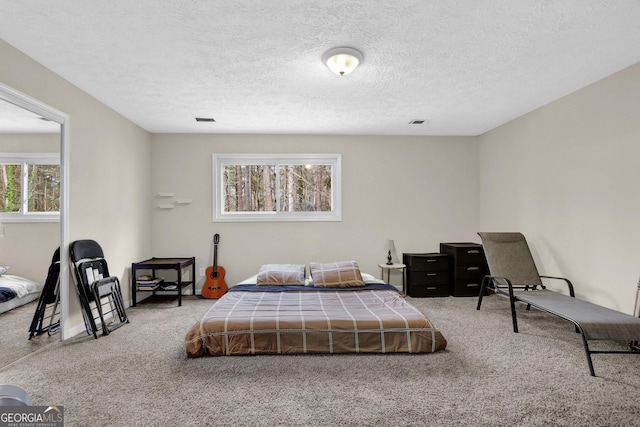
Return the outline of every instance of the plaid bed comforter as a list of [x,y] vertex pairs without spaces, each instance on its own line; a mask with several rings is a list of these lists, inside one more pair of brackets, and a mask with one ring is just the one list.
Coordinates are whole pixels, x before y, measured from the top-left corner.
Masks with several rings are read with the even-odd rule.
[[443,350],[447,343],[443,336],[420,311],[403,299],[396,291],[384,290],[368,290],[352,291],[339,290],[332,292],[297,291],[279,292],[236,291],[228,293],[218,300],[188,332],[185,338],[186,353],[189,358],[202,356],[311,353],[387,353],[391,352],[426,353]]

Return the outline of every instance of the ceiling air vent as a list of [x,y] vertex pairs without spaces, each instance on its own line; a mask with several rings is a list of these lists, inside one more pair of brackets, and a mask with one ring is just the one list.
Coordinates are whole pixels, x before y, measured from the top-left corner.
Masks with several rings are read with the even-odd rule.
[[419,125],[423,124],[427,122],[426,120],[412,120],[408,123],[410,124],[414,124]]
[[196,117],[195,120],[198,122],[215,122],[215,119],[211,117],[211,118]]

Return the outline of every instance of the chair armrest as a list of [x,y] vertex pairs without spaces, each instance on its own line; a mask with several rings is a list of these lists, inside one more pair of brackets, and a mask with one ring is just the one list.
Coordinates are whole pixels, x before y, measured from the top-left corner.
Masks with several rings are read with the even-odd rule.
[[[491,284],[492,282],[493,284],[493,288],[498,290],[499,286],[495,284],[496,279],[497,280],[503,280],[507,285],[508,289],[508,293],[511,301],[515,301],[512,282],[507,278],[506,277],[498,276],[497,276],[488,275],[484,276],[483,280],[489,280]],[[494,292],[498,292],[500,291],[494,290]]]
[[550,276],[539,276],[542,278],[553,279],[565,281],[569,289],[570,296],[575,298],[575,295],[574,288],[570,280],[566,278],[562,277]]
[[497,280],[501,280],[505,282],[509,288],[513,286],[511,282],[508,278],[501,276],[499,276],[485,275],[483,279],[484,280],[490,280],[490,283],[492,283],[494,288],[495,287],[499,287],[499,285],[496,285],[495,281]]

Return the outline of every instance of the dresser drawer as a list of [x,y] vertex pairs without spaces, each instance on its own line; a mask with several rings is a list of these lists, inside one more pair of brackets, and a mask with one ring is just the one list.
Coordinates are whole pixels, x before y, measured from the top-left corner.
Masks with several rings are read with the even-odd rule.
[[486,263],[482,245],[474,243],[440,243],[440,251],[450,255],[455,258],[455,265],[485,265]]
[[413,254],[404,253],[403,256],[403,263],[407,266],[407,270],[418,271],[441,271],[449,269],[449,256],[445,254],[435,253]]
[[483,266],[454,266],[454,277],[451,294],[455,296],[478,296],[480,287],[484,276],[486,275],[486,268]]
[[458,265],[454,267],[454,282],[471,281],[476,281],[480,282],[487,273],[486,267],[479,265]]
[[449,286],[445,284],[446,285],[408,285],[408,296],[413,297],[445,297],[449,296]]
[[448,270],[440,271],[421,271],[407,270],[407,283],[411,285],[446,285],[449,283],[449,279],[450,275]]
[[451,292],[453,296],[459,297],[472,296],[478,296],[481,284],[481,280],[479,281],[465,281],[455,282],[453,286],[452,292]]
[[486,275],[488,270],[482,245],[476,243],[466,242],[460,243],[440,243],[440,251],[449,255],[451,259],[451,286],[450,291],[453,296],[478,296],[483,277]]

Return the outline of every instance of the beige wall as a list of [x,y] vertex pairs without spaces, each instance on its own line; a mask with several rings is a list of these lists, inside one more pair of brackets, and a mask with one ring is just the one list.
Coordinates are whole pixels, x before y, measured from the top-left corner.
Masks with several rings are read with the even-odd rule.
[[[219,262],[227,271],[226,282],[231,285],[255,273],[262,263],[307,263],[311,261],[325,262],[349,259],[356,259],[364,271],[379,275],[377,264],[386,261],[384,250],[386,239],[393,238],[400,257],[403,252],[438,252],[440,241],[457,241],[476,240],[478,193],[477,143],[475,138],[457,137],[400,137],[265,135],[182,135],[153,135],[153,193],[164,192],[176,193],[176,198],[194,199],[192,204],[179,206],[170,210],[153,209],[161,200],[152,199],[152,244],[154,256],[196,256],[198,268],[211,265],[213,233],[220,233]],[[212,153],[342,153],[342,190],[343,220],[339,222],[239,223],[212,223]]]
[[[150,212],[149,208],[151,167],[151,150],[149,134],[98,101],[4,42],[0,40],[0,56],[2,63],[0,70],[0,82],[68,114],[70,118],[70,174],[69,237],[71,241],[88,238],[97,240],[104,249],[112,274],[120,277],[124,288],[125,298],[130,299],[129,274],[130,262],[150,256]],[[71,289],[70,322],[78,330],[83,330],[82,322],[75,290]]]
[[11,267],[7,274],[17,275],[28,278],[40,283],[44,283],[54,251],[60,244],[60,228],[58,222],[41,222],[37,223],[1,223],[4,230],[4,236],[0,236],[0,265]]
[[60,135],[57,133],[0,133],[0,152],[5,153],[59,153],[60,149]]
[[572,278],[577,296],[627,313],[633,313],[638,277],[640,273],[640,187],[639,183],[640,135],[640,63],[613,75],[496,129],[480,137],[480,228],[486,231],[522,231],[528,238],[542,272]]

